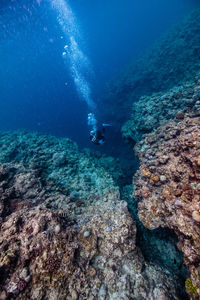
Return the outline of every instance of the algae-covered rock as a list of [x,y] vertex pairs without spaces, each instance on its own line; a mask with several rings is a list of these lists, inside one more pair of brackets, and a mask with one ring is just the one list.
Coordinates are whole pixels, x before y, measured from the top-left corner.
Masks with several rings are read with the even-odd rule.
[[[105,202],[103,198],[97,199],[90,204],[82,213],[63,210],[58,210],[51,207],[52,199],[63,196],[61,191],[56,191],[53,196],[45,187],[40,187],[46,200],[39,199],[35,201],[31,198],[25,201],[17,197],[17,187],[15,183],[15,176],[23,173],[24,169],[19,165],[13,165],[9,163],[0,167],[8,181],[0,180],[2,198],[0,200],[2,209],[0,216],[0,295],[1,299],[92,299],[156,299],[156,294],[162,294],[165,299],[181,299],[177,296],[180,286],[176,284],[177,278],[168,274],[160,267],[146,263],[139,249],[136,245],[136,228],[135,223],[128,211],[126,201],[120,201],[115,193]],[[34,184],[28,188],[35,190]],[[65,200],[62,204],[65,208]]]
[[[136,247],[135,242],[136,228],[134,222],[126,210],[123,202],[118,202],[114,209],[111,203],[103,206],[91,207],[83,217],[78,226],[70,225],[53,212],[40,206],[29,209],[25,208],[12,214],[5,219],[1,227],[0,250],[0,256],[1,284],[0,295],[10,299],[118,299],[129,299],[133,296],[137,299],[154,299],[155,290],[159,290],[168,299],[177,299],[173,278],[168,278],[159,267],[146,264],[140,252]],[[90,231],[90,235],[85,236],[86,229]],[[60,232],[54,231],[60,225]],[[83,222],[86,217],[88,222]]]
[[[160,127],[154,132],[146,135],[136,147],[136,151],[140,160],[140,169],[136,174],[134,179],[135,191],[135,196],[139,202],[138,207],[140,219],[145,226],[150,229],[154,229],[160,227],[167,227],[174,230],[178,237],[178,248],[184,253],[184,261],[191,274],[191,278],[195,292],[199,295],[200,285],[200,263],[200,236],[199,232],[200,216],[200,208],[199,204],[200,200],[200,174],[199,162],[200,144],[200,124],[199,111],[196,103],[196,110],[185,113],[184,120],[174,120]],[[147,147],[145,151],[141,151],[145,144]],[[166,180],[160,180],[164,176]],[[156,176],[159,180],[153,180]]]
[[[106,157],[94,152],[94,153],[87,150],[83,151],[79,150],[77,144],[68,139],[58,139],[54,137],[42,135],[35,133],[16,132],[14,133],[0,133],[0,163],[12,162],[14,164],[19,164],[25,171],[21,174],[16,174],[14,185],[18,193],[25,198],[31,199],[38,198],[43,198],[42,186],[51,193],[61,190],[64,196],[64,200],[60,199],[54,200],[54,205],[57,206],[63,201],[71,203],[69,206],[74,206],[77,200],[84,199],[85,206],[101,197],[106,201],[114,191],[119,198],[119,189],[118,182],[124,177],[120,165],[112,158]],[[30,188],[34,185],[34,189]]]
[[191,108],[195,106],[196,102],[200,101],[200,74],[198,73],[194,79],[188,82],[184,82],[182,86],[176,86],[166,92],[162,92],[156,93],[150,96],[144,96],[139,99],[139,101],[133,103],[131,116],[129,121],[126,122],[122,128],[122,133],[124,138],[130,143],[134,144],[138,142],[142,139],[143,135],[147,134],[155,130],[160,126],[164,124],[170,120],[175,118],[176,120],[184,119],[184,112]]
[[[0,299],[62,299],[91,299],[145,299],[181,299],[180,292],[181,286],[177,277],[157,265],[146,262],[140,250],[136,244],[136,225],[128,210],[126,201],[120,201],[119,187],[116,182],[120,180],[121,172],[119,166],[110,158],[106,158],[87,150],[81,152],[74,143],[67,139],[58,139],[33,133],[15,132],[17,133],[1,133],[0,140],[1,150],[0,158],[1,162],[0,167],[0,189],[1,193],[0,204]],[[129,187],[124,192],[128,198]],[[84,176],[88,176],[86,181]]]

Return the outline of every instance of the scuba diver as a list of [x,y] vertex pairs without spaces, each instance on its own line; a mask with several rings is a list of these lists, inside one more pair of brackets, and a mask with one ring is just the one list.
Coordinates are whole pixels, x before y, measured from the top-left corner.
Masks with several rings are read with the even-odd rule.
[[107,127],[112,127],[110,126],[112,125],[103,123],[104,124],[99,125],[93,113],[89,113],[88,116],[88,126],[90,126],[93,128],[90,131],[90,140],[96,145],[101,145],[105,143],[105,137],[104,135],[106,126]]

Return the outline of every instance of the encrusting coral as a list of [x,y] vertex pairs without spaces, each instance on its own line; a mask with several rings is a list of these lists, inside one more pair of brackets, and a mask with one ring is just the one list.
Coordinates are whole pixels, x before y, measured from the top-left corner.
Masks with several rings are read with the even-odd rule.
[[145,135],[141,142],[136,147],[136,151],[139,157],[141,165],[134,179],[135,189],[135,196],[139,202],[138,207],[139,218],[146,227],[150,229],[154,229],[160,227],[167,227],[174,230],[178,237],[178,248],[184,253],[184,261],[191,274],[191,280],[197,294],[200,295],[200,163],[199,159],[200,155],[200,125],[199,118],[200,116],[199,103],[195,103],[195,109],[184,113],[184,120],[175,118],[174,120],[160,127],[152,133]]
[[[119,188],[116,183],[119,179],[121,172],[119,167],[113,168],[113,164],[109,165],[111,158],[101,157],[95,158],[95,154],[84,152],[80,153],[78,149],[74,143],[32,133],[0,133],[1,149],[0,160],[5,163],[0,164],[0,188],[1,192],[0,205],[0,299],[29,299],[68,300],[121,299],[125,300],[134,299],[169,299],[180,299],[177,292],[181,288],[177,283],[177,277],[170,274],[158,266],[145,262],[140,250],[136,245],[136,227],[135,222],[128,211],[126,202],[120,200]],[[83,178],[80,173],[88,174],[87,181],[92,180],[87,190],[85,181],[78,181],[77,178]],[[65,159],[61,159],[55,161],[55,153],[61,153]]]
[[176,86],[166,92],[155,93],[150,96],[144,96],[139,99],[139,101],[133,103],[131,115],[130,119],[126,122],[122,128],[122,133],[124,138],[129,142],[133,144],[138,143],[142,139],[143,135],[147,134],[153,131],[160,126],[175,118],[178,120],[184,119],[184,113],[190,108],[194,106],[196,102],[200,101],[200,75],[199,73],[190,81],[186,82],[181,86]]
[[[114,79],[106,93],[105,98],[100,101],[105,103],[103,113],[105,119],[111,119],[116,133],[112,142],[114,144],[121,128],[124,139],[135,149],[140,161],[140,169],[136,174],[133,182],[134,196],[132,202],[128,199],[130,205],[135,211],[135,216],[137,209],[134,199],[138,199],[138,214],[141,221],[148,229],[167,228],[170,237],[170,232],[176,232],[178,239],[178,247],[184,256],[185,264],[190,274],[190,278],[186,280],[185,286],[191,299],[200,299],[200,236],[199,232],[200,226],[200,155],[200,98],[199,47],[200,38],[199,31],[200,10],[197,9],[155,44],[155,46],[136,62]],[[132,116],[128,115],[130,110]]]
[[[0,132],[0,163],[12,162],[12,166],[16,171],[13,170],[14,176],[13,188],[16,190],[17,196],[23,199],[29,199],[33,202],[41,200],[44,204],[48,193],[48,204],[57,209],[75,211],[80,214],[84,210],[94,201],[101,198],[106,199],[112,198],[114,194],[119,196],[119,188],[118,183],[122,180],[123,174],[120,165],[111,157],[106,157],[97,153],[93,153],[89,150],[79,151],[77,144],[68,139],[60,139],[50,136],[40,135],[36,133],[26,132]],[[62,194],[58,193],[62,190]]]

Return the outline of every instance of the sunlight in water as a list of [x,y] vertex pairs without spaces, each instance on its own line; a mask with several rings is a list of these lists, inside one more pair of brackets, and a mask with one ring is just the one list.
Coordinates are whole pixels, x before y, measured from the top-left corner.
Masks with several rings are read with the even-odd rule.
[[86,77],[86,74],[92,73],[90,63],[87,57],[81,50],[78,43],[80,36],[76,20],[70,7],[67,1],[63,0],[50,0],[53,8],[57,11],[57,19],[60,25],[63,32],[66,44],[63,51],[62,55],[64,60],[67,65],[70,64],[71,73],[76,87],[78,92],[80,96],[87,104],[90,110],[95,109],[95,104],[92,99],[90,86]]

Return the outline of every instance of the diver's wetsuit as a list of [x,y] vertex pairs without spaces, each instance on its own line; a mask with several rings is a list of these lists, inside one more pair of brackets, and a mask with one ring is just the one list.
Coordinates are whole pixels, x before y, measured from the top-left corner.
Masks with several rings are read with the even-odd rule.
[[89,113],[88,116],[88,125],[92,127],[92,130],[90,132],[90,138],[91,142],[92,142],[96,145],[100,145],[104,144],[105,140],[104,133],[105,133],[105,129],[106,127],[110,127],[112,125],[104,123],[100,125],[97,121],[93,113]]
[[99,129],[94,132],[92,130],[90,133],[90,140],[96,145],[101,145],[105,142],[105,138],[103,134],[104,132],[104,128],[101,130],[99,130]]

